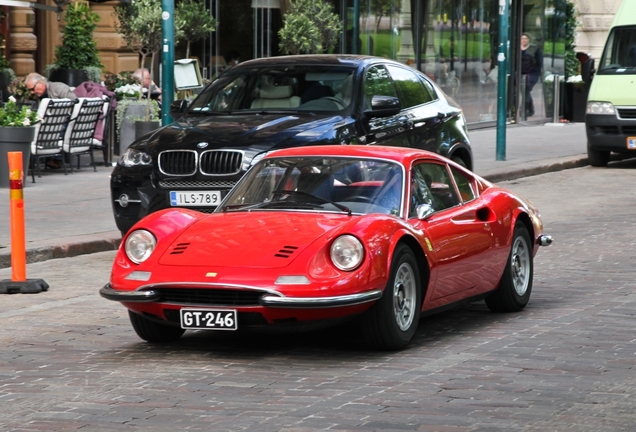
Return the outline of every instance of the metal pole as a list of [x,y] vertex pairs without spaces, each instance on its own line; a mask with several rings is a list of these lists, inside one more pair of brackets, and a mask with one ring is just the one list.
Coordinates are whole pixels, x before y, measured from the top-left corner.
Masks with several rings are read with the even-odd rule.
[[352,46],[352,54],[359,54],[359,49],[362,48],[358,46],[359,44],[359,39],[360,31],[359,27],[360,13],[360,0],[354,0],[353,23],[353,27],[352,36],[353,38],[351,46]]
[[507,111],[506,107],[507,91],[507,66],[508,62],[507,57],[508,29],[509,25],[508,20],[508,0],[499,0],[499,29],[498,64],[498,79],[497,112],[497,130],[496,153],[496,160],[504,161],[506,156],[506,129]]
[[553,94],[553,123],[560,123],[560,94],[559,90],[560,86],[560,75],[556,74],[558,75],[554,75],[554,80],[553,85],[554,83]]
[[161,104],[162,126],[172,123],[173,120],[169,113],[170,107],[174,99],[174,0],[162,0],[162,32],[163,44],[162,67],[162,99]]

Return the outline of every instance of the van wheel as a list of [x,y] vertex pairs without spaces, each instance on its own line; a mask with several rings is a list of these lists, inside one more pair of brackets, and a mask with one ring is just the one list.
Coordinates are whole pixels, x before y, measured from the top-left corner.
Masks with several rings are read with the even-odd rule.
[[590,164],[595,167],[604,167],[608,164],[610,157],[610,151],[604,151],[593,149],[588,142],[587,147],[588,160]]

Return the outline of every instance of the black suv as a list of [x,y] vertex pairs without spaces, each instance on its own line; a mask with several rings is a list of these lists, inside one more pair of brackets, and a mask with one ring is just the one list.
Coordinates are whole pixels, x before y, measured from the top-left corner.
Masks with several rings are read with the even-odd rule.
[[270,151],[283,148],[319,144],[348,145],[368,145],[379,144],[418,148],[436,152],[472,169],[472,156],[462,109],[422,73],[398,62],[376,57],[345,55],[306,55],[257,59],[242,63],[229,69],[202,91],[189,107],[182,101],[176,101],[171,108],[175,122],[137,140],[121,156],[111,176],[111,191],[117,228],[124,234],[146,214],[176,205],[212,213],[228,192],[253,164]]

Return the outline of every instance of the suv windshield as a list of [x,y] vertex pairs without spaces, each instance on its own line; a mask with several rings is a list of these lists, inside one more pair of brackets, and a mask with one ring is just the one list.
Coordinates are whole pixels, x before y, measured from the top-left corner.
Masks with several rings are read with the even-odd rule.
[[603,53],[598,71],[599,74],[636,74],[636,26],[624,26],[622,27],[615,27],[610,34],[605,49]]
[[298,66],[283,65],[279,66],[255,67],[234,67],[222,75],[208,87],[194,102],[189,111],[192,114],[282,111],[326,112],[340,113],[348,110],[351,104],[353,68],[338,66]]

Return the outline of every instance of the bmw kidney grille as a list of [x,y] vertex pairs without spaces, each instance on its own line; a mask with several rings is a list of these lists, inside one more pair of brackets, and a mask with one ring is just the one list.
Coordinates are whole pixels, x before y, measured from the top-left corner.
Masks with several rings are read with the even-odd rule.
[[243,152],[235,150],[211,150],[205,151],[199,154],[194,150],[168,150],[159,153],[158,163],[160,172],[166,175],[177,176],[188,176],[193,175],[198,171],[205,175],[231,175],[239,173],[241,171],[243,159]]

